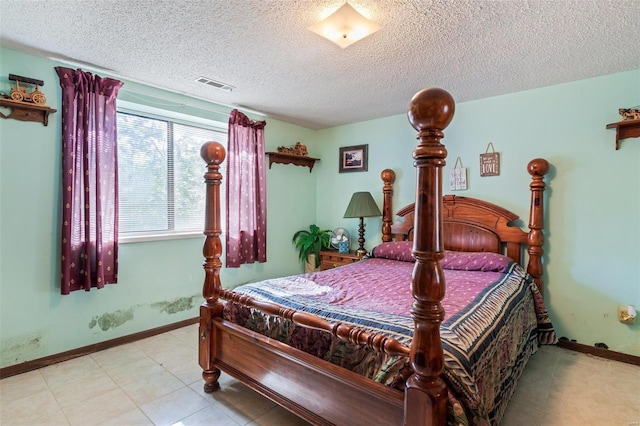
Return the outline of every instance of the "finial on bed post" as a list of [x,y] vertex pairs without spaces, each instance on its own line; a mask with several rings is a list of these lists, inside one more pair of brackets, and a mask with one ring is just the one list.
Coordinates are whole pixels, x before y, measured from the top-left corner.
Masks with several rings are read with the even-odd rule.
[[545,188],[544,175],[549,171],[549,163],[546,159],[537,158],[529,162],[527,168],[529,173],[532,177],[532,181],[530,185],[531,195],[529,230],[527,241],[529,258],[527,270],[534,279],[541,294],[543,294],[543,283],[542,279],[543,269],[542,261],[544,237],[542,230],[544,229],[544,208],[543,195]]
[[218,293],[221,288],[221,283],[219,275],[222,264],[220,259],[222,248],[220,237],[221,233],[220,218],[220,187],[222,179],[222,175],[219,171],[220,164],[224,161],[226,154],[224,146],[217,142],[207,142],[201,147],[200,155],[207,164],[207,171],[204,176],[206,187],[206,204],[204,233],[206,237],[203,247],[205,278],[203,288],[203,296],[205,301],[200,308],[199,341],[199,362],[203,371],[202,375],[205,382],[204,387],[205,392],[212,392],[219,389],[218,379],[221,371],[213,366],[213,359],[215,352],[213,330],[213,319],[221,316],[223,306],[218,300]]
[[444,135],[442,131],[452,120],[455,108],[454,100],[447,91],[437,88],[428,88],[417,93],[410,101],[408,113],[409,122],[418,132],[419,143],[413,154],[417,175],[413,253],[416,260],[412,277],[412,289],[414,301],[411,311],[415,326],[410,351],[410,361],[414,374],[407,380],[405,388],[405,415],[404,424],[409,426],[445,424],[447,415],[447,388],[440,377],[444,366],[443,353],[440,336],[440,325],[444,318],[444,311],[441,302],[445,294],[445,278],[440,262],[444,255],[442,212],[442,171],[448,151],[440,142]]
[[381,172],[381,178],[384,183],[382,190],[383,190],[383,202],[382,235],[382,242],[390,242],[392,239],[391,233],[392,213],[392,201],[393,187],[392,185],[395,180],[395,172],[391,169],[386,169]]

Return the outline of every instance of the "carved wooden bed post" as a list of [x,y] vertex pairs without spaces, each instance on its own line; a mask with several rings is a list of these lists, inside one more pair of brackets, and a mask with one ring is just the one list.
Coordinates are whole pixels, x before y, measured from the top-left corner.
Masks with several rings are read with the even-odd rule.
[[420,219],[415,221],[413,252],[416,259],[412,277],[412,289],[414,301],[411,311],[415,324],[410,353],[410,363],[415,373],[406,381],[405,396],[404,424],[409,426],[445,424],[447,416],[447,388],[440,377],[444,364],[440,335],[440,325],[444,318],[444,311],[441,302],[445,295],[445,278],[440,262],[444,255],[442,208],[442,172],[447,154],[446,148],[439,142],[444,136],[442,130],[452,121],[455,105],[452,95],[442,89],[430,88],[419,92],[411,99],[407,115],[410,123],[417,130],[419,142],[413,153],[414,163],[417,170],[417,181],[415,207],[415,217]]
[[201,156],[207,164],[207,171],[204,176],[206,185],[206,205],[204,234],[206,237],[203,248],[205,277],[203,288],[203,296],[205,301],[200,308],[199,339],[199,363],[203,371],[202,375],[205,382],[204,387],[205,392],[212,392],[219,389],[218,379],[221,371],[213,366],[213,357],[215,340],[212,334],[213,330],[212,323],[214,319],[222,316],[223,306],[218,299],[218,295],[221,288],[221,283],[219,275],[222,264],[220,258],[222,251],[220,236],[221,232],[220,219],[220,188],[222,176],[219,170],[220,164],[224,161],[226,154],[224,147],[219,142],[208,142],[201,147]]
[[392,211],[392,201],[393,187],[392,185],[395,180],[395,172],[390,169],[386,169],[381,172],[381,178],[384,182],[383,189],[383,207],[382,230],[382,242],[390,242],[392,239],[391,235]]
[[544,227],[544,210],[543,195],[545,188],[544,175],[549,171],[549,162],[544,159],[538,158],[528,162],[528,172],[532,177],[532,181],[530,185],[531,193],[529,232],[527,240],[528,245],[529,261],[527,270],[534,279],[541,294],[543,294],[543,283],[542,278],[543,268],[542,261],[544,237],[542,230]]

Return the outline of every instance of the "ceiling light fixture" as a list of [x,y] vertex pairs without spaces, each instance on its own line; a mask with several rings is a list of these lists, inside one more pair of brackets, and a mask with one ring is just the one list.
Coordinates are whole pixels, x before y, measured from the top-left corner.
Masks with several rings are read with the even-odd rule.
[[308,28],[312,31],[331,41],[339,46],[343,49],[377,31],[382,27],[363,16],[350,5],[346,3],[326,19]]

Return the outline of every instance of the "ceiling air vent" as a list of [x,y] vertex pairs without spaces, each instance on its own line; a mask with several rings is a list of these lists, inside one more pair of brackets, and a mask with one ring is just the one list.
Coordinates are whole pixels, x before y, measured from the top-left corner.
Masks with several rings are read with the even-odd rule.
[[236,87],[221,82],[210,79],[206,77],[201,76],[195,80],[197,82],[209,85],[219,89],[229,91],[231,92]]

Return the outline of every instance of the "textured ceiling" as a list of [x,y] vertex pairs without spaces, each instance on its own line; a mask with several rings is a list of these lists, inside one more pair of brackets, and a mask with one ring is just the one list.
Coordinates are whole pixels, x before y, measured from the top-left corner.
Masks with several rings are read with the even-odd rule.
[[[381,30],[343,50],[306,29],[345,3],[341,0],[0,0],[0,41],[3,47],[93,65],[95,70],[110,70],[116,75],[228,105],[259,111],[270,117],[316,129],[404,113],[411,95],[423,88],[435,85],[446,89],[460,102],[640,68],[640,0],[556,0],[552,1],[490,0],[349,0],[350,4],[382,26]],[[193,81],[201,75],[236,87],[231,93]]]

